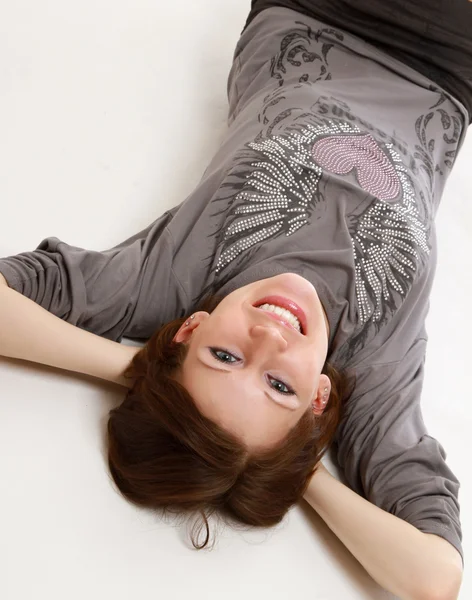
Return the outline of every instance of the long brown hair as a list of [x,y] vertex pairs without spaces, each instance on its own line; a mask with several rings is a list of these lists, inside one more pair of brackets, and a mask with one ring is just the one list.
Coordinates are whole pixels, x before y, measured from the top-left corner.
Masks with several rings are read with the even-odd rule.
[[[280,522],[291,506],[301,499],[317,464],[330,445],[341,417],[342,401],[347,393],[348,380],[344,375],[326,363],[323,372],[330,378],[332,386],[328,403],[322,415],[316,417],[308,410],[281,443],[269,450],[251,454],[243,443],[201,413],[184,387],[174,379],[187,354],[187,346],[172,341],[185,319],[179,318],[165,325],[154,333],[143,348],[136,354],[125,373],[125,377],[134,379],[133,385],[122,404],[110,412],[108,424],[108,461],[111,474],[118,488],[127,499],[140,506],[176,511],[187,514],[200,513],[206,533],[204,542],[199,544],[192,538],[194,548],[205,548],[209,539],[208,517],[216,512],[251,526],[272,526]],[[215,309],[221,298],[211,297],[198,308],[209,312]]]

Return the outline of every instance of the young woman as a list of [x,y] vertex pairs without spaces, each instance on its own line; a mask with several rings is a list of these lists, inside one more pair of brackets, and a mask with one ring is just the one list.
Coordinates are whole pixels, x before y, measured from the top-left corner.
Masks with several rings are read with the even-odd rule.
[[[294,503],[304,497],[380,585],[402,598],[457,598],[462,576],[462,551],[457,479],[446,464],[444,449],[427,432],[419,409],[426,345],[425,322],[437,255],[434,220],[445,184],[463,142],[472,114],[472,5],[465,0],[447,2],[256,0],[237,45],[228,81],[228,132],[194,192],[143,230],[110,250],[92,251],[72,246],[54,237],[43,240],[36,250],[0,259],[0,354],[94,375],[129,387],[127,398],[110,416],[108,431],[110,471],[124,496],[144,506],[201,512],[208,532],[208,515],[217,511],[250,525],[268,526],[279,522]],[[334,479],[318,461],[332,443],[349,487]],[[144,341],[143,349],[120,345],[122,337]]]

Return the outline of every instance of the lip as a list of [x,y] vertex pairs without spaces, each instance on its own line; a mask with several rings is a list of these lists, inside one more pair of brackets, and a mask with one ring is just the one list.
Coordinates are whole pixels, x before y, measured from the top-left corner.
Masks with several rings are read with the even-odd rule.
[[[304,311],[294,301],[282,296],[275,296],[267,296],[257,301],[253,306],[257,308],[264,304],[272,304],[288,310],[296,316],[300,322],[302,330],[301,335],[307,335],[307,319]],[[298,330],[280,316],[274,313],[265,310],[266,314],[298,332]]]

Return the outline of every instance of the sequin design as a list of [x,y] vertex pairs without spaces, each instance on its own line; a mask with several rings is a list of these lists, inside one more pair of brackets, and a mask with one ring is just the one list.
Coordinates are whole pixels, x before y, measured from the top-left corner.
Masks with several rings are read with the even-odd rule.
[[386,316],[386,310],[393,292],[403,297],[411,286],[411,279],[421,259],[418,250],[429,255],[425,226],[419,216],[415,198],[415,192],[400,157],[391,144],[385,144],[387,154],[370,134],[323,137],[313,145],[313,157],[328,172],[344,175],[354,172],[360,187],[374,197],[372,204],[355,222],[355,227],[350,231],[353,247],[356,275],[356,291],[359,313],[359,325],[363,325],[368,321],[379,322]]
[[291,236],[307,224],[318,203],[327,200],[319,190],[320,179],[331,172],[346,177],[355,176],[360,187],[372,197],[367,207],[358,203],[346,217],[349,223],[355,273],[355,285],[358,308],[358,325],[359,339],[367,333],[366,325],[382,322],[395,312],[411,287],[414,275],[429,252],[425,219],[418,209],[417,194],[408,171],[392,143],[379,144],[374,137],[353,124],[341,120],[320,118],[313,123],[306,121],[286,128],[283,134],[260,138],[246,146],[257,153],[257,160],[253,158],[242,167],[237,178],[244,180],[238,193],[233,198],[222,225],[215,272],[219,274],[235,260],[246,260],[248,251],[279,236]]
[[398,196],[401,188],[399,178],[392,164],[373,137],[369,134],[362,135],[336,135],[324,138],[316,142],[313,147],[313,155],[316,162],[323,168],[334,173],[344,175],[354,170],[361,188],[381,200],[393,200]]
[[313,159],[312,151],[313,143],[322,135],[352,133],[361,131],[347,123],[331,121],[319,126],[308,124],[290,127],[282,134],[263,138],[259,141],[252,142],[247,145],[261,156],[261,160],[251,161],[243,188],[236,196],[226,220],[222,246],[215,272],[218,273],[243,253],[255,245],[279,235],[290,236],[309,222],[309,217],[316,204],[315,197],[323,170]]
[[388,309],[394,310],[398,303],[394,298],[395,294],[404,298],[411,287],[413,278],[420,265],[430,253],[426,226],[419,212],[414,188],[406,168],[403,164],[400,156],[390,143],[385,145],[401,185],[402,193],[398,202],[392,203],[376,198],[360,216],[353,219],[353,225],[350,229],[353,249],[356,275],[356,290],[360,325],[364,325],[369,320],[375,323],[384,320],[387,316]]
[[242,189],[235,197],[232,206],[227,215],[221,249],[215,271],[216,275],[243,253],[257,244],[280,235],[290,236],[307,224],[317,202],[316,196],[323,169],[313,159],[313,144],[320,138],[325,136],[361,133],[358,127],[341,121],[327,120],[317,125],[305,123],[288,127],[283,134],[261,137],[260,141],[250,142],[247,146],[261,155],[261,160],[251,160],[246,173],[246,180]]

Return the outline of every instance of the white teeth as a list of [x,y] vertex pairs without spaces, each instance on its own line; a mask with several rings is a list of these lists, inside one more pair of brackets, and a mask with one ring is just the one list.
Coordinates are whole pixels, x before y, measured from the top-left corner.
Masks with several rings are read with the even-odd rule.
[[257,307],[263,310],[265,310],[269,312],[273,312],[281,316],[292,325],[301,333],[301,326],[300,322],[296,316],[288,310],[275,305],[269,304],[267,303]]

